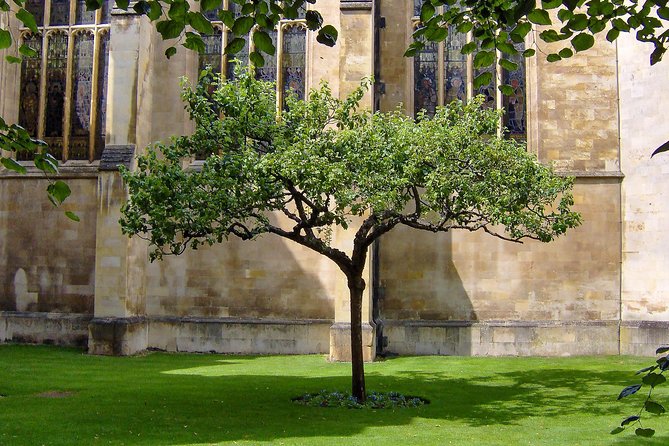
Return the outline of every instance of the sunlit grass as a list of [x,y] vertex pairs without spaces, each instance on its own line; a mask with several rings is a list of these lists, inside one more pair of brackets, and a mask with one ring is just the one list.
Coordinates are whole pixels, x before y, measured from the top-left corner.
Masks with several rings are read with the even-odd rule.
[[0,345],[0,400],[0,445],[195,445],[228,444],[325,445],[350,444],[389,445],[399,444],[508,445],[669,445],[669,425],[661,418],[647,420],[658,430],[657,438],[643,441],[626,432],[615,437],[607,434],[625,416],[637,412],[641,399],[634,397],[619,403],[615,399],[622,387],[637,381],[632,372],[649,363],[649,359],[625,357],[587,358],[514,358],[402,357],[366,366],[368,390],[396,391],[429,399],[431,404],[413,409],[369,410],[306,407],[292,403],[291,398],[311,391],[349,389],[349,364],[329,363],[321,356],[265,356],[255,357],[153,353],[145,356],[121,358],[90,356],[72,349]]

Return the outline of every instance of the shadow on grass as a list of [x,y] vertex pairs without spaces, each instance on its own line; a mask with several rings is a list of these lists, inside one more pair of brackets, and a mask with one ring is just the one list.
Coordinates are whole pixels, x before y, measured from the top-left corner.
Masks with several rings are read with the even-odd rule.
[[[495,361],[490,361],[490,370],[469,378],[455,376],[444,367],[433,372],[423,370],[392,370],[378,364],[368,368],[367,390],[396,391],[428,398],[432,404],[420,408],[377,411],[304,407],[291,402],[292,397],[325,389],[347,390],[350,384],[348,364],[326,364],[321,357],[282,358],[278,357],[245,358],[241,357],[153,355],[142,358],[104,358],[81,355],[65,355],[22,365],[28,370],[33,367],[27,383],[18,382],[25,371],[19,366],[11,367],[8,373],[0,372],[0,382],[6,382],[8,396],[0,402],[0,444],[90,444],[99,440],[101,444],[153,445],[214,443],[230,441],[271,442],[284,438],[345,437],[356,435],[373,426],[404,426],[419,418],[459,422],[474,427],[517,424],[527,417],[554,417],[570,415],[610,415],[613,426],[621,413],[614,403],[615,396],[609,398],[611,385],[617,389],[630,381],[630,373],[622,371],[595,371],[566,368],[547,368],[493,372]],[[34,395],[45,390],[73,391],[72,398],[45,400]],[[636,438],[623,438],[619,444],[635,444]],[[58,374],[48,367],[61,369]]]

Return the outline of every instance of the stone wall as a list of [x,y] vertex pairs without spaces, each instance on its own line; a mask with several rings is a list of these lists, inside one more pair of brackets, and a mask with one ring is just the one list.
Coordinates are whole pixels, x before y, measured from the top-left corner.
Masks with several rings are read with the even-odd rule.
[[[28,311],[93,314],[95,248],[96,194],[95,172],[91,175],[84,172],[65,174],[72,193],[63,206],[56,208],[49,202],[46,193],[47,181],[37,176],[17,176],[5,172],[0,177],[0,311]],[[70,210],[77,214],[81,221],[75,222],[67,218],[63,212]]]
[[669,140],[669,134],[665,106],[669,101],[669,63],[665,60],[651,67],[648,62],[648,55],[652,50],[652,46],[638,42],[631,36],[624,35],[618,41],[618,66],[620,81],[621,166],[626,176],[622,187],[624,222],[622,288],[621,292],[623,353],[652,354],[657,346],[667,343],[669,336],[669,272],[669,228],[666,223],[669,219],[669,155],[665,153],[650,158],[651,153],[658,147]]

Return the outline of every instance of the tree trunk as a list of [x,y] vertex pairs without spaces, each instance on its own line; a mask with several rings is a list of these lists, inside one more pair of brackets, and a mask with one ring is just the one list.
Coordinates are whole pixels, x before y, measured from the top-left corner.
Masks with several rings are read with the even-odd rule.
[[349,279],[350,303],[350,310],[351,326],[350,330],[351,336],[350,343],[352,374],[352,395],[360,402],[364,402],[366,398],[362,339],[362,297],[365,287],[365,283],[360,274],[359,276]]

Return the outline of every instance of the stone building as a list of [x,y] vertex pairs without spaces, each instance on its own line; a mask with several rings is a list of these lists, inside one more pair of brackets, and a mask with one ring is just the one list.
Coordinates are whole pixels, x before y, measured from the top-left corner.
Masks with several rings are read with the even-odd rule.
[[[407,113],[481,93],[490,107],[506,108],[507,136],[526,140],[529,150],[561,172],[575,177],[576,209],[583,213],[584,224],[553,243],[509,244],[479,233],[424,234],[399,227],[383,237],[373,250],[364,312],[367,358],[380,351],[408,354],[498,355],[647,354],[666,339],[669,316],[669,157],[650,158],[650,152],[669,138],[663,106],[669,102],[669,61],[649,67],[649,48],[624,35],[614,44],[599,42],[589,51],[555,64],[540,55],[551,50],[531,31],[524,46],[537,48],[539,57],[527,59],[516,72],[495,72],[496,78],[514,87],[514,96],[499,97],[493,84],[473,92],[471,60],[457,52],[468,36],[453,33],[446,42],[426,47],[414,60],[402,57],[416,22],[414,3],[391,0],[318,2],[318,10],[341,34],[334,48],[319,45],[300,19],[282,22],[274,35],[279,51],[259,75],[277,82],[279,97],[286,88],[300,93],[326,79],[336,94],[344,95],[358,85],[362,77],[375,74],[376,87],[365,100],[370,109],[391,110],[402,104]],[[163,52],[175,42],[163,42],[148,19],[108,7],[90,14],[82,0],[27,1],[42,31],[38,36],[11,23],[15,36],[38,52],[17,65],[0,58],[0,117],[19,123],[50,144],[52,153],[62,160],[59,178],[66,179],[73,192],[62,208],[54,209],[43,192],[49,180],[33,168],[24,176],[0,169],[0,341],[88,345],[90,353],[129,354],[146,349],[248,353],[328,353],[332,359],[345,359],[349,316],[346,283],[334,263],[270,235],[253,242],[234,241],[150,264],[144,242],[122,236],[117,220],[126,194],[116,166],[151,143],[193,130],[179,98],[179,77],[196,78],[200,68],[208,64],[230,76],[230,63],[221,54],[229,36],[223,25],[215,22],[217,32],[206,39],[207,51],[201,55],[182,49],[168,61]],[[337,229],[333,243],[346,248],[351,234]],[[63,209],[77,213],[80,223],[65,218]]]

